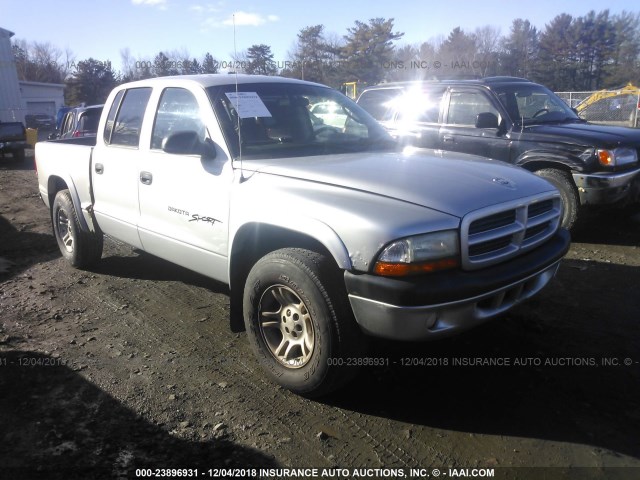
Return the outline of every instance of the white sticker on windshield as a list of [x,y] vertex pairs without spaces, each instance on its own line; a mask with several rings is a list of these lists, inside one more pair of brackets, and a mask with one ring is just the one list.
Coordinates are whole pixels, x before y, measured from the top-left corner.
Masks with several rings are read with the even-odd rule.
[[225,94],[231,102],[241,118],[260,117],[271,117],[271,114],[256,92],[230,92]]

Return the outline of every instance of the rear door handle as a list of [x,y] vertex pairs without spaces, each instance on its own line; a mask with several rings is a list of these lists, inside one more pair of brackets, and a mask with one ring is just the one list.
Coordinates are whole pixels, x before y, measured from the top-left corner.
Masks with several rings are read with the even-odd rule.
[[453,143],[454,141],[454,136],[452,135],[444,135],[443,137],[443,141],[446,143]]
[[152,173],[146,171],[141,171],[143,172],[140,172],[140,182],[146,185],[151,185],[153,180],[153,178]]
[[99,163],[96,163],[94,167],[95,172],[98,174],[103,174],[104,170],[104,168],[103,164]]

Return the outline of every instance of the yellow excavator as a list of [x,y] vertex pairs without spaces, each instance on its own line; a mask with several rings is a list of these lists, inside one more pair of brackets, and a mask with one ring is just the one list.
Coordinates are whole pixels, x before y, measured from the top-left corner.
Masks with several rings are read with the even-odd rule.
[[630,83],[622,88],[601,90],[592,94],[575,107],[580,117],[591,122],[632,127],[640,127],[640,89]]
[[355,81],[350,82],[344,82],[341,89],[342,93],[354,100],[356,100],[361,90],[367,86],[366,82]]

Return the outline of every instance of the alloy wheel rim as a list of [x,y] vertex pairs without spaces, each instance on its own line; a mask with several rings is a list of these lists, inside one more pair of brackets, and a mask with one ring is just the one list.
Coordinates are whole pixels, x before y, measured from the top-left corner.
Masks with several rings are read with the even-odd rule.
[[307,307],[300,297],[289,287],[282,285],[274,285],[265,290],[260,300],[259,313],[259,321],[260,333],[272,356],[282,365],[288,368],[301,368],[309,362],[314,351],[315,341],[315,332],[311,316]]
[[74,239],[70,221],[65,211],[60,208],[57,213],[57,231],[66,251],[69,253],[73,253],[74,245]]

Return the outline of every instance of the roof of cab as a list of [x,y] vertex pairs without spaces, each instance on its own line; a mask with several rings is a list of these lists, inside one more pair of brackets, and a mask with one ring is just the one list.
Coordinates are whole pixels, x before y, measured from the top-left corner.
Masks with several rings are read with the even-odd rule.
[[315,83],[289,78],[274,76],[237,74],[212,74],[186,75],[158,77],[136,81],[124,84],[120,87],[129,88],[146,86],[191,85],[197,84],[204,88],[222,85],[248,84],[257,83],[289,83],[307,85],[326,86]]
[[444,86],[457,85],[474,85],[489,86],[501,84],[526,83],[533,83],[532,81],[519,77],[499,76],[474,79],[442,79],[420,80],[383,83],[367,87],[362,91],[397,88],[407,88],[424,85],[440,85]]

